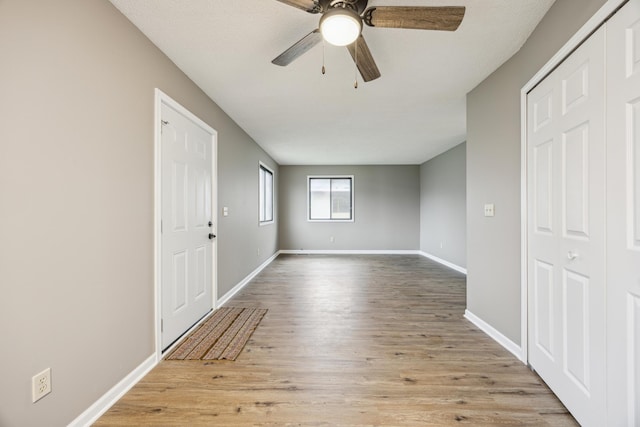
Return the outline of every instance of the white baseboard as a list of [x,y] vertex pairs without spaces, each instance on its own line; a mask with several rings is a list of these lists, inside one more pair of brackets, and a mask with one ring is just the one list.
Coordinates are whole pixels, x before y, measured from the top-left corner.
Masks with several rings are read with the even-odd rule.
[[223,296],[217,301],[217,306],[220,307],[226,303],[236,294],[243,288],[266,267],[277,258],[281,251],[277,251],[269,258],[248,275],[240,282],[230,290]]
[[[123,396],[128,391],[137,383],[152,369],[156,366],[159,360],[158,356],[155,353],[150,356],[97,401],[87,409],[68,425],[68,427],[82,427],[91,425]],[[217,302],[220,307],[229,300],[277,257],[279,253],[278,251],[268,259],[228,292]]]
[[81,414],[68,425],[70,427],[81,427],[90,426],[124,395],[128,391],[137,383],[152,369],[157,365],[158,360],[155,353],[150,356],[118,383]]
[[309,254],[344,255],[352,255],[382,254],[393,255],[416,255],[420,252],[416,250],[306,250],[302,249],[300,250],[280,250],[280,254]]
[[436,256],[419,250],[419,254],[434,261],[461,273],[467,275],[467,269],[465,268],[452,263]]
[[[82,427],[91,425],[158,364],[158,358],[155,353],[150,356],[68,425],[70,427]],[[227,302],[281,254],[387,254],[420,255],[426,257],[462,273],[466,275],[466,269],[421,251],[415,250],[286,250],[280,250],[275,253],[218,300],[218,306],[222,306]],[[467,319],[513,354],[520,360],[523,361],[521,348],[488,324],[466,309],[465,315]]]
[[466,309],[464,317],[476,326],[520,360],[520,361],[525,362],[524,356],[521,347],[509,339],[490,325],[472,313]]
[[445,260],[425,252],[418,250],[306,250],[302,249],[298,250],[292,250],[288,249],[286,250],[280,250],[279,253],[284,254],[315,254],[328,255],[355,254],[353,255],[362,254],[375,254],[398,255],[420,255],[430,259],[454,270],[466,275],[467,273],[466,268],[461,267]]

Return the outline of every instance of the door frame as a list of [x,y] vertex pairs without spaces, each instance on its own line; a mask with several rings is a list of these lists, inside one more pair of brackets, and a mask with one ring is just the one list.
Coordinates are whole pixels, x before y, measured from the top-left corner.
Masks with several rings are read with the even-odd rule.
[[608,0],[568,41],[521,89],[521,216],[521,347],[520,359],[528,365],[528,250],[528,181],[528,159],[527,152],[528,148],[527,127],[527,95],[556,68],[595,31],[603,24],[629,0]]
[[[162,120],[161,113],[163,104],[175,110],[182,115],[195,123],[211,135],[212,162],[211,169],[211,189],[212,193],[211,202],[212,221],[214,225],[213,229],[214,235],[218,232],[217,197],[217,131],[158,88],[155,88],[154,115],[154,215],[153,221],[154,235],[154,327],[156,363],[162,359],[162,330],[161,326],[162,308],[162,263],[161,215],[162,209],[161,201],[162,193],[162,160],[161,156],[162,140]],[[217,307],[217,239],[213,239],[212,244],[212,273],[211,277],[212,283],[212,307],[214,311]],[[203,318],[186,332],[193,330],[205,319]],[[178,343],[176,342],[166,350],[169,351]]]

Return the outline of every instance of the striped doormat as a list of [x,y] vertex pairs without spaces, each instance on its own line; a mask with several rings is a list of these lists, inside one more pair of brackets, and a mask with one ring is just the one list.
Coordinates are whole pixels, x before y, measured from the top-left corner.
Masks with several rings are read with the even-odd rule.
[[267,311],[266,309],[223,307],[213,312],[210,317],[180,343],[165,359],[169,360],[235,360],[238,356]]

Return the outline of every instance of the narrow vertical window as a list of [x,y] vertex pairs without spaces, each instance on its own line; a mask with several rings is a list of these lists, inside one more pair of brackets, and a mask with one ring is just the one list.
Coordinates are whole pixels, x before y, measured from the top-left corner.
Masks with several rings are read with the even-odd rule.
[[353,176],[342,176],[328,177],[308,176],[308,221],[353,221]]
[[270,223],[274,221],[274,211],[273,207],[274,195],[274,191],[273,184],[274,186],[273,171],[261,163],[259,167],[259,220],[260,224]]

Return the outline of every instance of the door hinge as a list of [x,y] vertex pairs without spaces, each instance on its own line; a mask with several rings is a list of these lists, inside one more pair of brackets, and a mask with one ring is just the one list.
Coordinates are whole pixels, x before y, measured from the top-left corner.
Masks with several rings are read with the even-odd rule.
[[161,219],[160,224],[160,230],[162,234],[163,231],[163,223]]
[[161,319],[161,329],[160,327],[162,333],[163,331],[163,319]]

